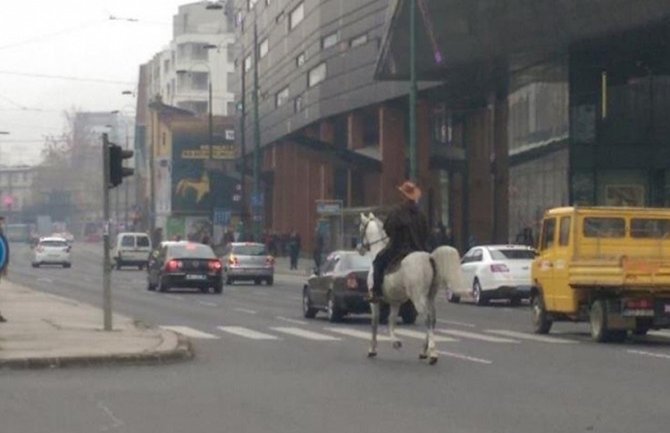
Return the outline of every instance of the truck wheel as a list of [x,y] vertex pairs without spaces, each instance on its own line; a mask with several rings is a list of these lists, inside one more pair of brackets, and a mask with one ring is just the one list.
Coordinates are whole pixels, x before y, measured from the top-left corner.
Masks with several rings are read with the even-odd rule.
[[534,333],[539,334],[547,334],[550,330],[553,323],[549,318],[545,307],[543,297],[540,293],[532,297],[531,304],[532,320]]
[[597,342],[605,342],[609,340],[610,334],[609,328],[608,330],[606,301],[602,299],[597,299],[592,303],[589,314],[591,334],[593,340]]

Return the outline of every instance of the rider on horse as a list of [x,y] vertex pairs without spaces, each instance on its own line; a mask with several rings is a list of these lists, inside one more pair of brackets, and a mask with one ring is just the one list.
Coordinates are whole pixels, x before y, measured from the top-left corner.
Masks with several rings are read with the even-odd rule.
[[389,242],[385,248],[379,252],[373,263],[373,284],[370,302],[377,303],[383,296],[382,288],[385,270],[392,263],[397,263],[407,255],[415,251],[428,251],[429,226],[426,217],[418,207],[418,201],[421,196],[421,190],[412,182],[406,180],[398,189],[402,195],[403,202],[395,206],[385,219],[383,228],[389,238]]

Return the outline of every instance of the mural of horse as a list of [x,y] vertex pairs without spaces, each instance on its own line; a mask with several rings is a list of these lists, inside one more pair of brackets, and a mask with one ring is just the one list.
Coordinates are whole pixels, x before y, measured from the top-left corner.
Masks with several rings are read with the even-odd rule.
[[189,190],[193,190],[196,195],[196,203],[199,203],[206,195],[210,193],[210,181],[208,173],[204,171],[200,179],[192,179],[188,178],[182,179],[177,183],[176,190],[177,195],[184,197],[188,194]]
[[[448,287],[459,288],[464,285],[460,265],[460,255],[454,247],[440,246],[431,253],[420,251],[411,253],[402,260],[399,266],[386,272],[383,282],[384,301],[389,304],[390,310],[388,321],[389,333],[395,349],[401,349],[402,343],[395,333],[395,326],[400,306],[408,300],[411,300],[418,314],[425,314],[426,334],[425,344],[418,358],[428,359],[431,366],[437,362],[438,356],[434,338],[436,319],[435,297],[439,289]],[[388,237],[383,229],[383,223],[371,213],[367,216],[362,214],[359,228],[363,247],[367,248],[374,258],[388,242]],[[377,357],[377,332],[380,315],[380,303],[372,303],[372,333],[368,357]],[[368,276],[368,286],[372,287],[372,268]]]

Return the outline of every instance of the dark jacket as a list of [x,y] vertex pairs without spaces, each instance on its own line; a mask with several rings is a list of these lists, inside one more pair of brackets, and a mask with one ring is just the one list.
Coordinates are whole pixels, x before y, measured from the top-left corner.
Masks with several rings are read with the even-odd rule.
[[412,202],[405,202],[395,207],[389,214],[384,222],[384,230],[389,237],[389,243],[386,248],[393,251],[393,257],[398,258],[403,257],[408,254],[415,251],[429,251],[428,242],[430,233],[427,219],[416,204]]

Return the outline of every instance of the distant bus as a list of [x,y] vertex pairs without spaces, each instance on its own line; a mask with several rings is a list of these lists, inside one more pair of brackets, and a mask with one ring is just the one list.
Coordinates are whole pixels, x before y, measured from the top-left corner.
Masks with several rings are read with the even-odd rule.
[[31,240],[31,226],[28,224],[6,224],[3,229],[5,235],[7,239],[11,242],[24,242],[29,243]]

